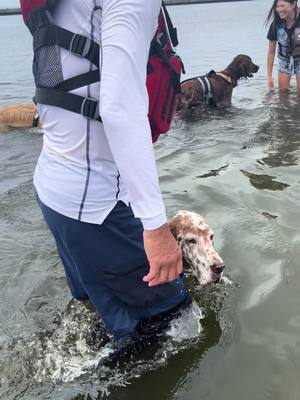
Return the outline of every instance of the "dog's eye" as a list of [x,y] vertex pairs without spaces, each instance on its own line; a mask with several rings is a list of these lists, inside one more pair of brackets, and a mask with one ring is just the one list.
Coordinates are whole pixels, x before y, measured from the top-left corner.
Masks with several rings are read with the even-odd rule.
[[196,239],[187,239],[186,242],[188,244],[196,244]]
[[212,241],[214,237],[213,233],[210,237],[211,242]]

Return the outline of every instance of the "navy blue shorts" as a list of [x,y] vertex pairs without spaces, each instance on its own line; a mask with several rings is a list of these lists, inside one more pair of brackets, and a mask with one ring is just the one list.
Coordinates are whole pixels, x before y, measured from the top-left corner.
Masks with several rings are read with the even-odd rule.
[[139,219],[135,218],[130,207],[119,201],[105,220],[101,225],[82,222],[62,215],[49,208],[38,199],[43,215],[55,239],[58,251],[65,269],[67,281],[73,297],[79,300],[89,299],[93,304],[106,325],[107,329],[118,339],[132,332],[139,321],[169,310],[184,300],[187,293],[181,278],[169,283],[149,288],[147,283],[143,282],[143,278],[149,271],[149,266],[143,245],[143,228]]

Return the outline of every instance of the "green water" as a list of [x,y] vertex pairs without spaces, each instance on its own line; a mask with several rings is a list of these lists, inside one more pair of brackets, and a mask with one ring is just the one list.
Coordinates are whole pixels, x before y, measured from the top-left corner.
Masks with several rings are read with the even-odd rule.
[[[294,91],[286,98],[266,95],[266,42],[263,24],[270,2],[265,0],[174,7],[170,9],[181,38],[180,50],[189,76],[223,68],[239,53],[247,53],[260,67],[260,71],[247,84],[239,86],[233,93],[233,105],[229,110],[211,112],[198,122],[188,125],[177,124],[169,135],[163,138],[156,147],[162,190],[169,216],[182,209],[201,213],[215,230],[215,244],[226,263],[226,274],[235,284],[200,290],[190,278],[187,283],[196,302],[203,312],[202,330],[198,337],[178,343],[170,340],[115,370],[88,368],[75,379],[67,379],[63,370],[68,362],[77,371],[96,355],[82,345],[82,334],[88,334],[91,311],[82,305],[72,304],[53,242],[42,220],[33,195],[31,177],[42,142],[42,133],[23,131],[0,134],[0,289],[1,293],[0,320],[0,399],[108,399],[211,400],[298,400],[300,391],[300,324],[299,277],[300,236],[299,231],[300,159],[299,99]],[[1,36],[0,103],[27,101],[32,97],[33,87],[30,71],[30,39],[18,16],[1,18],[0,30]]]

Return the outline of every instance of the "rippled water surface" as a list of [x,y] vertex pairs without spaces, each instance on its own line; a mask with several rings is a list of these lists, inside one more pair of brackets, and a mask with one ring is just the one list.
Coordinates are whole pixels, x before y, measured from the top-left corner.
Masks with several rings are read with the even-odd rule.
[[[266,94],[266,42],[263,22],[271,1],[254,1],[174,7],[170,9],[181,38],[180,52],[185,62],[188,77],[223,68],[239,53],[248,53],[261,68],[255,77],[234,90],[232,107],[224,111],[212,111],[198,121],[188,125],[177,124],[169,135],[163,138],[156,147],[162,189],[169,216],[182,209],[201,213],[215,230],[215,244],[226,263],[226,275],[234,283],[201,290],[189,276],[186,281],[197,304],[191,314],[183,316],[177,327],[173,326],[168,338],[142,355],[113,369],[101,366],[101,359],[108,349],[99,350],[95,336],[95,315],[88,305],[71,301],[54,244],[41,218],[32,190],[32,172],[41,147],[42,133],[35,131],[11,131],[0,134],[0,319],[0,399],[18,399],[108,399],[236,400],[298,400],[300,391],[300,339],[299,262],[300,254],[299,213],[300,101],[294,90],[287,98]],[[0,104],[29,101],[33,93],[30,39],[18,16],[0,17]]]

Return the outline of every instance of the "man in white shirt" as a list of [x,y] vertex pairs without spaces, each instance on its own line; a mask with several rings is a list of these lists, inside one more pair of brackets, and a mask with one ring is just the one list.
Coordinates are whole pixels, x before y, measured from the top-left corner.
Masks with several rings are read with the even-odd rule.
[[[99,111],[102,123],[64,109],[38,103],[38,110],[44,129],[44,139],[43,148],[35,170],[34,181],[39,203],[46,221],[54,236],[66,273],[68,283],[73,296],[78,299],[90,299],[101,316],[108,330],[118,340],[131,334],[141,321],[172,309],[186,300],[188,294],[179,276],[182,270],[182,254],[168,227],[165,210],[159,186],[148,118],[148,99],[146,87],[146,69],[150,43],[156,28],[162,0],[65,0],[57,4],[52,16],[56,25],[88,37],[100,44],[100,82],[76,89],[72,93],[99,100]],[[52,80],[65,80],[94,69],[93,63],[61,48],[48,48],[48,53],[40,53],[35,61],[37,70],[35,77],[42,85],[51,87]]]

